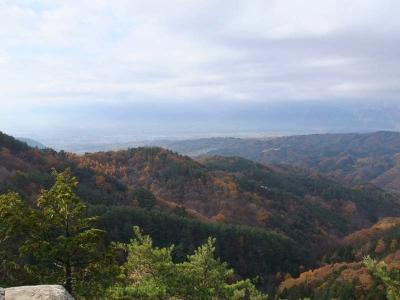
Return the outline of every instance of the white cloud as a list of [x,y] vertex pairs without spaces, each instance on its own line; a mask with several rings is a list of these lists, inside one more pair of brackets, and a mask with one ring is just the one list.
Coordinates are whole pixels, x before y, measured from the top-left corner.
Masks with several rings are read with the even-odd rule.
[[374,98],[383,95],[392,98],[398,96],[393,84],[400,76],[400,42],[398,38],[400,3],[388,0],[346,0],[192,1],[141,1],[119,0],[21,1],[3,1],[0,5],[0,83],[1,103],[16,102],[28,105],[46,105],[53,102],[61,103],[111,101],[143,101],[149,99],[191,101],[272,101],[292,99],[323,99],[358,97]]

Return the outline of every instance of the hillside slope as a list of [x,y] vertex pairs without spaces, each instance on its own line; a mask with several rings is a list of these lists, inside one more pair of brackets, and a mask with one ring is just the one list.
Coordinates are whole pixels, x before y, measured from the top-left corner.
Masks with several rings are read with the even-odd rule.
[[37,141],[33,139],[22,137],[17,137],[17,141],[18,140],[27,144],[31,147],[34,148],[44,149],[48,148],[43,144],[38,141]]
[[26,198],[32,199],[36,197],[42,188],[48,188],[52,183],[53,179],[51,173],[53,169],[60,171],[70,167],[74,175],[78,177],[80,184],[78,194],[88,202],[94,204],[124,204],[128,203],[131,197],[126,186],[121,182],[111,177],[96,173],[92,170],[80,167],[74,162],[68,158],[66,153],[47,149],[32,148],[26,144],[0,132],[0,193],[11,191],[16,191]]
[[[68,167],[80,182],[77,193],[88,204],[88,213],[99,217],[99,227],[107,232],[107,242],[120,241],[128,242],[132,237],[132,226],[139,226],[147,233],[152,235],[156,245],[163,246],[175,245],[174,256],[179,262],[211,236],[217,237],[217,255],[236,269],[239,275],[251,277],[259,276],[263,288],[270,288],[275,272],[297,273],[300,265],[311,265],[311,253],[305,251],[304,246],[282,234],[267,230],[250,227],[213,222],[194,210],[185,209],[174,203],[158,198],[155,208],[140,208],[134,195],[137,188],[144,187],[148,169],[142,167],[147,164],[147,159],[156,158],[152,149],[141,149],[140,153],[149,155],[137,157],[134,166],[140,171],[136,180],[126,180],[122,173],[117,172],[121,179],[114,177],[107,168],[102,172],[93,167],[86,167],[77,162],[84,158],[63,152],[58,152],[48,149],[44,150],[34,149],[10,136],[0,133],[0,194],[12,191],[20,193],[24,199],[33,203],[42,188],[47,188],[53,184],[52,169],[63,170]],[[188,158],[183,158],[174,154],[173,157],[178,161],[170,174],[157,165],[153,172],[159,171],[159,180],[161,185],[171,180],[176,168],[182,172],[188,164],[195,169],[200,167],[206,172],[204,167]],[[164,188],[173,195],[177,192],[169,185]],[[111,169],[122,170],[112,164]]]
[[382,216],[400,216],[399,202],[396,197],[376,189],[349,189],[322,178],[313,178],[291,168],[270,168],[242,158],[234,158],[214,157],[198,162],[186,157],[161,148],[138,148],[125,151],[92,153],[83,156],[69,155],[80,167],[89,169],[117,178],[128,186],[141,186],[153,192],[159,200],[177,205],[197,212],[204,217],[212,221],[248,225],[266,229],[272,229],[299,240],[307,241],[321,249],[323,245],[355,230],[370,225]]
[[163,142],[164,146],[180,153],[194,156],[207,155],[239,156],[266,164],[285,164],[319,172],[326,175],[340,183],[352,186],[369,183],[385,189],[400,191],[400,132],[376,132],[365,134],[321,134],[294,136],[265,139],[249,139],[223,138],[205,139],[171,142]]
[[362,262],[363,258],[367,255],[379,260],[383,260],[388,265],[390,270],[396,270],[400,271],[400,266],[399,262],[400,256],[400,218],[385,218],[372,226],[353,233],[345,237],[342,241],[342,246],[335,250],[333,255],[328,258],[329,263],[318,268],[301,273],[297,278],[288,278],[281,283],[279,290],[279,294],[286,299],[291,299],[296,300],[305,297],[310,297],[314,299],[328,300],[333,299],[363,299],[368,300],[387,299],[383,282],[371,275]]
[[[243,158],[214,156],[197,161],[161,148],[139,148],[113,152],[102,152],[83,155],[35,149],[4,134],[0,134],[0,193],[11,190],[20,192],[26,199],[33,199],[43,187],[47,187],[52,184],[51,168],[59,170],[70,168],[80,181],[78,194],[89,203],[91,212],[100,216],[102,227],[108,232],[107,239],[111,241],[129,240],[133,225],[139,225],[154,236],[157,243],[166,245],[172,242],[177,245],[175,256],[180,259],[200,244],[210,235],[217,236],[219,243],[217,249],[219,255],[237,269],[239,274],[249,277],[261,275],[263,287],[271,287],[274,283],[274,274],[278,272],[289,272],[296,276],[301,265],[308,267],[315,266],[318,257],[326,251],[341,244],[341,239],[355,230],[370,226],[382,217],[400,217],[400,203],[397,196],[372,187],[351,189],[317,175],[310,176],[300,169],[286,166],[266,166]],[[155,208],[140,208],[134,198],[135,190],[142,187],[156,195]]]

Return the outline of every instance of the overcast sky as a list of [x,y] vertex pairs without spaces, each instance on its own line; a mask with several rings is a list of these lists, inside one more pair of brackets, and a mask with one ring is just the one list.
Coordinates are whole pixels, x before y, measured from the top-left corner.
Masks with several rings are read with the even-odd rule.
[[67,108],[72,111],[86,105],[109,107],[115,106],[115,110],[141,103],[150,103],[154,107],[166,105],[208,105],[211,110],[215,103],[277,103],[285,101],[312,102],[354,101],[367,102],[397,101],[400,89],[400,2],[396,0],[247,0],[183,1],[87,0],[56,1],[52,0],[1,0],[0,8],[0,129],[28,125],[22,121],[10,123],[13,115],[18,114],[33,127],[36,123],[51,124],[52,117],[39,121],[37,112],[49,112]]

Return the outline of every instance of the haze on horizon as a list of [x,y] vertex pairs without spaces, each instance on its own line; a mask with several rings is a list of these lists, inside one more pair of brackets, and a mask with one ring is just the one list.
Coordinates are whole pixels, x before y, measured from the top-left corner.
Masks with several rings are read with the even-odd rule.
[[4,0],[0,5],[0,130],[13,135],[23,135],[52,142],[56,137],[68,140],[83,138],[141,136],[150,135],[154,137],[309,133],[314,132],[346,132],[400,129],[400,55],[400,2],[392,0],[325,0],[170,1],[86,0],[56,1]]

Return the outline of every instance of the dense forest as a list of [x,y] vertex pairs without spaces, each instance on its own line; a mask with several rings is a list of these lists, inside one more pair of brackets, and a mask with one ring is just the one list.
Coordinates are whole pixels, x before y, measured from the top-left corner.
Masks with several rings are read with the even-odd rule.
[[[315,299],[397,299],[400,295],[399,291],[400,269],[399,270],[400,248],[399,244],[400,238],[400,218],[384,218],[372,226],[355,232],[347,236],[341,241],[341,245],[329,252],[320,260],[325,263],[321,267],[301,273],[299,277],[295,278],[288,278],[282,282],[279,288],[279,293],[284,297],[290,299],[298,299],[306,296]],[[384,269],[388,271],[383,276],[378,276],[369,269],[376,267],[369,260],[366,264],[365,258],[373,257],[384,264]],[[384,280],[390,280],[389,284],[394,283],[397,290],[391,298],[385,286],[388,283]]]
[[190,255],[186,256],[181,262],[173,262],[174,245],[161,248],[154,246],[151,237],[143,234],[137,225],[132,227],[134,238],[127,243],[116,243],[106,244],[103,239],[105,231],[95,227],[98,218],[86,214],[86,204],[74,193],[78,183],[68,169],[62,173],[52,172],[56,183],[49,189],[42,191],[32,207],[17,194],[11,192],[0,196],[0,212],[1,262],[0,277],[2,285],[38,284],[43,283],[49,284],[62,283],[69,292],[79,299],[245,299],[266,299],[266,295],[257,290],[252,281],[235,278],[235,271],[215,257],[215,239],[210,237]]
[[316,250],[323,250],[329,243],[359,228],[371,225],[383,216],[395,216],[400,213],[397,196],[374,188],[350,189],[318,176],[309,176],[299,170],[288,168],[269,167],[241,158],[212,157],[199,162],[161,148],[137,148],[124,151],[92,153],[82,156],[72,155],[68,156],[79,166],[118,179],[132,189],[142,187],[152,192],[158,200],[159,206],[172,210],[183,207],[188,214],[198,219],[231,224],[245,225],[275,231],[298,241]]
[[[384,273],[395,282],[400,233],[400,199],[398,195],[372,186],[346,187],[314,172],[284,165],[265,165],[238,157],[209,156],[197,161],[162,148],[137,148],[121,151],[91,153],[80,155],[46,149],[33,148],[4,134],[0,134],[0,256],[0,286],[45,283],[62,283],[80,299],[99,299],[99,294],[88,294],[87,290],[97,290],[111,299],[264,299],[268,293],[270,298],[300,299],[310,297],[314,299],[385,299],[390,286],[379,276]],[[65,230],[65,212],[70,213],[74,225]],[[213,274],[206,283],[200,276],[205,270]]]
[[367,184],[400,192],[400,183],[399,179],[400,171],[399,157],[400,147],[400,132],[381,131],[372,133],[321,134],[290,136],[277,137],[264,139],[216,138],[192,140],[156,142],[154,143],[180,153],[194,156],[210,156],[214,155],[239,156],[266,164],[281,164],[300,167],[311,172],[316,172],[323,174],[340,183],[351,187]]

